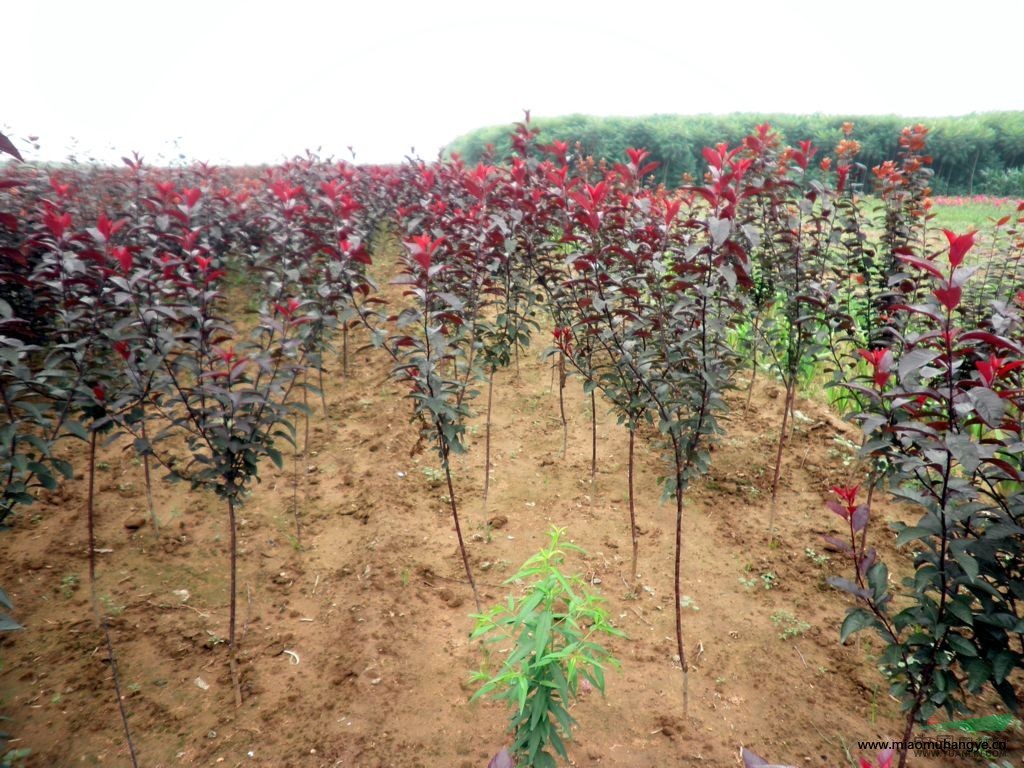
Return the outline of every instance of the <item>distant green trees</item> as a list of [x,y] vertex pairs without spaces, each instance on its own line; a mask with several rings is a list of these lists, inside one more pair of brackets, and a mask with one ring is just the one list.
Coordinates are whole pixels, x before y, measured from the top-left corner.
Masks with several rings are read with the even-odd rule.
[[[531,123],[540,130],[540,141],[545,144],[557,138],[574,146],[577,141],[583,154],[618,162],[628,147],[645,147],[660,164],[654,181],[678,187],[685,173],[698,179],[704,166],[701,149],[725,141],[732,146],[743,139],[757,125],[768,121],[792,145],[807,139],[829,152],[843,138],[842,123],[851,121],[855,127],[852,137],[862,144],[857,160],[869,169],[895,157],[900,129],[918,121],[929,127],[928,146],[933,159],[933,191],[937,194],[973,194],[1024,195],[1024,111],[983,113],[957,117],[922,118],[887,116],[746,114],[681,116],[677,115],[656,115],[645,117],[596,117],[577,114],[553,118],[535,118]],[[447,148],[472,164],[480,160],[492,144],[497,158],[508,157],[510,125],[483,127],[456,139]],[[866,181],[871,174],[862,172],[861,181]]]

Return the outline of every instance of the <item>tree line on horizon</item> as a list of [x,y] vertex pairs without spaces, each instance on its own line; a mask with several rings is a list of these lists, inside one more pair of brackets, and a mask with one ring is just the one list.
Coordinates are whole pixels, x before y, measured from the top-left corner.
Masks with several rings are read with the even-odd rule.
[[[792,146],[807,139],[828,154],[843,138],[853,138],[861,144],[858,161],[864,168],[858,179],[864,184],[870,180],[870,169],[896,157],[901,128],[918,122],[929,128],[928,145],[933,161],[932,191],[936,194],[984,194],[1008,196],[1024,196],[1024,111],[971,114],[957,117],[917,118],[892,115],[873,116],[805,115],[739,113],[719,116],[666,114],[641,117],[601,117],[578,114],[530,120],[540,131],[540,142],[563,141],[578,149],[578,155],[616,163],[629,147],[645,147],[659,164],[654,180],[671,188],[685,184],[687,179],[699,179],[705,164],[702,149],[724,141],[733,147],[757,125],[769,122]],[[456,153],[468,163],[507,158],[511,151],[509,125],[482,127],[455,139],[446,149],[446,154]],[[846,123],[854,124],[851,137],[843,135]]]

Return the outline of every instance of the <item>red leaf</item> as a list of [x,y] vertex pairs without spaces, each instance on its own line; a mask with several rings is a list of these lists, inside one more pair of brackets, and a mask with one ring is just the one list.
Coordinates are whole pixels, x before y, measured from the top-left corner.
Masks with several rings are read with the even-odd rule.
[[961,302],[962,290],[959,286],[949,286],[942,288],[938,288],[933,291],[933,294],[936,298],[947,310],[951,311],[957,308]]
[[48,206],[43,218],[44,223],[50,231],[55,239],[61,240],[72,222],[70,213],[58,215],[56,210]]
[[111,250],[111,254],[118,260],[122,269],[125,273],[130,272],[133,266],[133,258],[127,247],[116,247]]
[[873,380],[876,386],[880,388],[884,387],[890,375],[891,367],[893,360],[893,356],[891,350],[883,348],[870,350],[862,349],[858,350],[860,355],[873,366]]
[[192,209],[198,202],[201,195],[201,190],[198,188],[184,188],[182,191],[187,208]]
[[702,152],[703,156],[710,166],[717,169],[721,169],[722,165],[722,158],[719,152],[709,147],[703,147]]
[[104,242],[109,242],[112,236],[122,229],[127,221],[123,219],[115,222],[111,222],[104,212],[98,218],[96,229],[102,235]]
[[847,506],[851,507],[856,506],[856,500],[859,488],[859,484],[852,486],[833,486],[832,490]]
[[976,233],[972,231],[961,235],[958,235],[951,231],[944,229],[943,231],[949,243],[949,262],[954,267],[958,267],[966,254],[974,244],[974,237]]
[[422,250],[413,254],[413,258],[421,267],[425,271],[431,267],[431,255],[427,252]]

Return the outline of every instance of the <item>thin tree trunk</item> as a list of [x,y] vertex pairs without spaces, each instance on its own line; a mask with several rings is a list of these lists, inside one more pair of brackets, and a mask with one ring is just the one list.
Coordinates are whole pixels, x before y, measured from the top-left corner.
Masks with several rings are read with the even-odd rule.
[[902,745],[898,752],[898,764],[897,768],[906,768],[906,764],[909,750],[906,748],[912,737],[917,714],[920,710],[921,703],[918,699],[907,714],[905,727],[903,735]]
[[632,425],[629,430],[628,482],[628,498],[630,522],[632,549],[632,562],[631,567],[633,590],[636,591],[638,584],[638,533],[635,512],[634,477],[635,464],[634,457],[635,429]]
[[[149,454],[144,452],[143,459],[144,478],[146,493],[147,505],[155,536],[159,539],[160,533],[160,527],[153,500]],[[141,426],[141,438],[148,443],[148,439],[146,429],[145,418],[142,419]]]
[[487,413],[486,417],[485,434],[485,473],[483,493],[483,512],[486,519],[487,503],[488,497],[491,466],[491,430],[493,386],[494,368],[492,367],[489,374],[488,383]]
[[328,416],[326,398],[324,383],[324,371],[322,365],[318,367],[318,383],[323,414],[325,418]]
[[976,167],[979,157],[980,150],[976,149],[972,163],[968,183],[968,196],[973,196],[973,185]]
[[564,398],[564,393],[566,378],[564,352],[560,352],[558,361],[559,391],[559,405],[563,431],[562,457],[566,457],[567,447],[567,421],[565,413]]
[[751,379],[749,383],[744,412],[749,412],[753,389],[755,384],[757,372],[756,361],[752,370]]
[[343,376],[348,377],[348,327],[346,323],[342,330],[342,354]]
[[461,554],[468,581],[473,593],[477,613],[482,613],[481,605],[472,572],[460,525],[450,468],[449,451],[438,425],[437,430],[443,456],[442,462],[445,471],[451,509]]
[[682,555],[682,528],[683,492],[682,461],[677,444],[675,450],[676,476],[676,487],[675,491],[676,501],[675,561],[674,574],[675,614],[677,649],[683,674],[683,713],[685,718],[688,711],[688,665],[685,653],[682,631],[681,559]]
[[293,486],[292,501],[291,505],[295,527],[296,547],[300,546],[301,542],[301,533],[298,496],[299,478],[299,455],[297,447],[293,450]]
[[308,451],[309,436],[310,430],[310,425],[308,401],[308,369],[303,372],[303,382],[302,389],[303,393],[304,431],[304,443],[302,451],[304,458]]
[[96,560],[95,534],[94,527],[94,494],[95,460],[97,437],[96,431],[92,431],[90,436],[87,511],[88,549],[88,567],[90,584],[95,584]]
[[591,393],[592,440],[591,483],[593,484],[596,478],[597,464],[597,435],[596,412],[596,395],[593,389]]
[[780,480],[783,451],[791,409],[790,404],[795,392],[795,376],[787,385],[784,406],[784,411],[777,451],[773,478],[768,533],[769,546],[774,539],[774,523],[776,514],[778,489]]
[[237,536],[234,498],[229,495],[227,500],[230,532],[230,560],[229,637],[228,643],[229,657],[229,664],[234,692],[236,707],[242,707],[242,698],[237,660],[236,629],[237,597],[236,593],[237,577]]
[[113,683],[118,703],[118,706],[132,767],[138,768],[137,754],[129,724],[126,706],[121,690],[120,677],[116,656],[110,635],[106,617],[99,613],[98,599],[95,593],[95,586],[93,586],[93,607],[107,647]]
[[304,487],[306,474],[304,470],[300,472],[300,466],[305,467],[308,463],[308,455],[310,428],[310,423],[308,403],[308,371],[305,371],[303,385],[303,402],[304,428],[303,445],[300,464],[300,456],[297,445],[293,453],[293,482],[292,509],[295,526],[296,547],[301,546],[301,529],[299,503],[299,496],[300,476]]
[[130,729],[126,707],[121,691],[120,678],[116,657],[105,616],[101,612],[96,583],[96,554],[94,528],[95,457],[96,453],[97,431],[92,431],[90,436],[87,511],[89,558],[89,577],[91,600],[95,621],[102,633],[107,647],[115,693],[132,766],[138,768],[137,754]]

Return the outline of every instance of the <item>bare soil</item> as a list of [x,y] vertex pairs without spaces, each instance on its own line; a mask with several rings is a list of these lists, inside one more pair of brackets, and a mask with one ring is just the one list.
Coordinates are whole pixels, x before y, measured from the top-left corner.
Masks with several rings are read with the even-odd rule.
[[[293,465],[268,469],[240,513],[240,660],[244,705],[234,706],[225,643],[228,618],[227,512],[218,498],[178,485],[157,484],[156,503],[163,530],[125,528],[146,514],[142,468],[121,442],[105,449],[98,479],[99,596],[110,625],[141,766],[483,767],[504,742],[506,713],[494,702],[470,702],[469,674],[484,658],[469,638],[473,606],[435,453],[412,454],[416,437],[402,389],[388,381],[385,356],[369,350],[353,356],[346,379],[336,364],[326,379],[327,416],[313,397],[308,455],[298,457],[299,536],[293,514]],[[737,391],[709,475],[688,492],[684,524],[684,634],[691,663],[689,713],[683,714],[681,673],[675,654],[672,575],[675,504],[662,502],[657,477],[666,472],[650,434],[637,443],[641,591],[634,598],[629,590],[630,544],[626,487],[627,433],[598,402],[598,474],[592,487],[590,473],[590,403],[572,378],[566,390],[570,427],[568,455],[561,458],[561,426],[549,368],[531,351],[521,356],[520,372],[500,371],[495,380],[492,478],[488,510],[481,509],[485,393],[476,400],[468,453],[455,459],[455,482],[471,557],[485,605],[517,589],[502,582],[544,543],[549,525],[562,525],[587,554],[570,562],[603,595],[625,638],[610,643],[623,668],[607,674],[607,697],[590,692],[572,710],[580,725],[570,746],[573,766],[737,766],[741,744],[772,760],[802,766],[846,766],[858,740],[898,738],[903,723],[872,660],[877,647],[867,635],[842,646],[837,637],[848,599],[825,584],[827,576],[849,572],[839,555],[827,552],[820,534],[837,530],[838,519],[823,508],[831,486],[853,478],[849,452],[835,438],[857,435],[817,401],[799,400],[796,428],[786,451],[775,548],[766,543],[771,470],[783,396],[772,383],[756,386],[750,411]],[[26,630],[1,636],[0,712],[17,738],[10,746],[32,748],[29,766],[129,765],[105,648],[88,599],[84,479],[80,476],[20,515],[12,531],[0,536],[0,583],[9,591]],[[911,765],[934,768],[978,764],[915,757]],[[890,535],[876,522],[885,558],[899,562]],[[911,514],[881,505],[875,515]],[[815,563],[808,548],[830,560]]]

